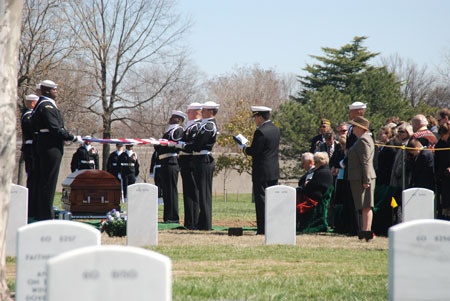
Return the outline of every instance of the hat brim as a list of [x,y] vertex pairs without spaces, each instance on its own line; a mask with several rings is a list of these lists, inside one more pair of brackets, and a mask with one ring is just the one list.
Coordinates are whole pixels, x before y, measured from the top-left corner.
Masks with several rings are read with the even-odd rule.
[[349,121],[348,123],[361,128],[366,129],[364,130],[369,131],[369,128],[366,127],[358,123],[353,121],[354,120]]

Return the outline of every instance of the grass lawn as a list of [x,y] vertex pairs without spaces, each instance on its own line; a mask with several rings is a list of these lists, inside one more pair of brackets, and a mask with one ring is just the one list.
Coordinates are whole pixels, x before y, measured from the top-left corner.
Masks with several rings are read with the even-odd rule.
[[[298,234],[296,246],[276,245],[264,245],[264,236],[255,235],[255,231],[245,231],[243,236],[228,236],[225,230],[203,231],[194,231],[175,229],[159,231],[158,246],[146,248],[163,254],[171,258],[173,275],[173,300],[387,300],[388,258],[387,238],[378,237],[371,243],[361,242],[357,238],[327,233],[307,235]],[[226,203],[221,196],[215,197],[213,203],[213,226],[232,227],[255,227],[255,214],[250,195],[229,196]],[[9,285],[14,290],[15,258],[7,258],[7,276]],[[101,244],[112,244],[125,245],[125,238],[109,237],[103,232]],[[180,217],[183,221],[182,201],[180,198]],[[162,219],[162,205],[158,216]]]

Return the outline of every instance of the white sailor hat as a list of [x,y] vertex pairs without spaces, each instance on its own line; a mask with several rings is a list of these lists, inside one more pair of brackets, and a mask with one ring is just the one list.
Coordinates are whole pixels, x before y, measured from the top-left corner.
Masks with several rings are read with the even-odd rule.
[[43,81],[39,84],[41,88],[42,87],[47,87],[52,89],[56,89],[58,85],[54,82],[50,80],[45,80]]
[[30,95],[26,95],[26,100],[29,101],[37,101],[39,100],[39,96],[38,96],[34,94],[28,94]]
[[350,111],[351,110],[355,110],[362,109],[366,109],[367,105],[365,103],[359,102],[354,102],[348,107]]
[[186,115],[184,112],[176,110],[173,110],[172,112],[172,116],[175,116],[183,118],[184,121],[187,117],[187,113]]
[[264,106],[251,106],[252,116],[254,116],[264,112],[271,112],[272,110],[271,108]]
[[218,109],[220,105],[212,101],[208,101],[204,103],[203,102],[202,107],[204,109]]
[[189,104],[187,108],[189,110],[198,110],[202,109],[202,104],[197,102],[192,102],[194,103]]

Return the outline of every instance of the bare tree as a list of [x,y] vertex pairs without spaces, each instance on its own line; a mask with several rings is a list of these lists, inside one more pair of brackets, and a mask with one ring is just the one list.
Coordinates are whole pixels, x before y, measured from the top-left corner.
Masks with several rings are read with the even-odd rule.
[[35,84],[59,68],[59,63],[68,57],[74,49],[73,36],[67,33],[64,23],[64,17],[61,13],[64,0],[24,0],[24,6],[22,18],[21,29],[22,34],[20,42],[19,57],[18,84],[21,97],[22,96],[35,90]]
[[16,80],[18,56],[18,48],[20,36],[20,27],[22,8],[23,4],[21,0],[0,0],[0,64],[1,68],[0,75],[0,109],[0,129],[0,190],[2,193],[0,195],[0,254],[1,258],[0,265],[0,300],[11,300],[9,296],[9,292],[6,281],[6,262],[5,258],[6,228],[8,217],[8,211],[10,199],[11,185],[15,162],[16,128],[16,110],[17,84]]
[[[85,108],[102,119],[103,138],[111,138],[113,122],[127,123],[130,119],[130,112],[142,109],[144,105],[156,98],[176,80],[185,62],[184,57],[185,49],[178,44],[190,26],[190,22],[182,20],[175,10],[174,1],[168,0],[95,0],[91,1],[69,1],[64,9],[71,28],[80,45],[78,56],[84,58],[85,64],[82,68],[85,72],[86,77],[92,81],[93,87],[89,94],[89,104]],[[137,74],[137,68],[151,67],[157,65],[166,70],[166,76],[158,79],[158,86],[143,98],[133,97],[133,92],[142,82],[131,81],[129,74]],[[110,148],[106,143],[103,148],[103,167],[105,167]]]
[[427,103],[428,96],[433,88],[433,83],[437,80],[434,76],[429,74],[426,66],[419,68],[413,61],[409,60],[405,61],[397,55],[386,58],[382,58],[381,61],[383,65],[387,66],[388,70],[396,75],[402,84],[403,93],[413,107],[417,106],[420,103]]
[[297,83],[291,78],[287,76],[281,76],[272,70],[265,70],[256,65],[256,66],[248,68],[242,68],[236,69],[233,73],[217,77],[211,80],[208,85],[208,98],[216,101],[220,103],[221,107],[220,109],[221,113],[217,115],[219,125],[235,116],[238,102],[243,101],[248,104],[248,110],[253,105],[261,105],[268,106],[276,110],[282,102],[287,101],[293,90],[293,85]]

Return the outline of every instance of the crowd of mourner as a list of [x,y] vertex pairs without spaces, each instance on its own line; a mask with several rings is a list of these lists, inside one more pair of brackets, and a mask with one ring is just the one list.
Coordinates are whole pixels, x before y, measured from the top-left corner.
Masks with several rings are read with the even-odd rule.
[[[425,188],[435,192],[436,218],[450,220],[450,146],[449,142],[450,132],[449,109],[440,109],[436,116],[417,114],[407,121],[403,121],[394,115],[387,119],[384,126],[378,129],[371,128],[368,120],[364,118],[366,104],[357,102],[349,105],[349,122],[342,122],[333,127],[329,119],[320,119],[319,135],[312,138],[309,152],[302,155],[302,165],[308,172],[299,182],[299,190],[315,201],[325,201],[323,197],[331,181],[334,191],[329,200],[328,224],[335,232],[356,235],[360,238],[370,240],[375,235],[387,235],[389,227],[402,221],[402,191],[411,188]],[[311,201],[303,200],[298,206],[300,215],[306,214]],[[313,182],[317,185],[322,183],[321,187],[312,189],[307,187]],[[321,152],[327,153],[326,160],[320,160]],[[321,170],[321,177],[314,180],[317,170]],[[308,221],[308,215],[302,219]]]

